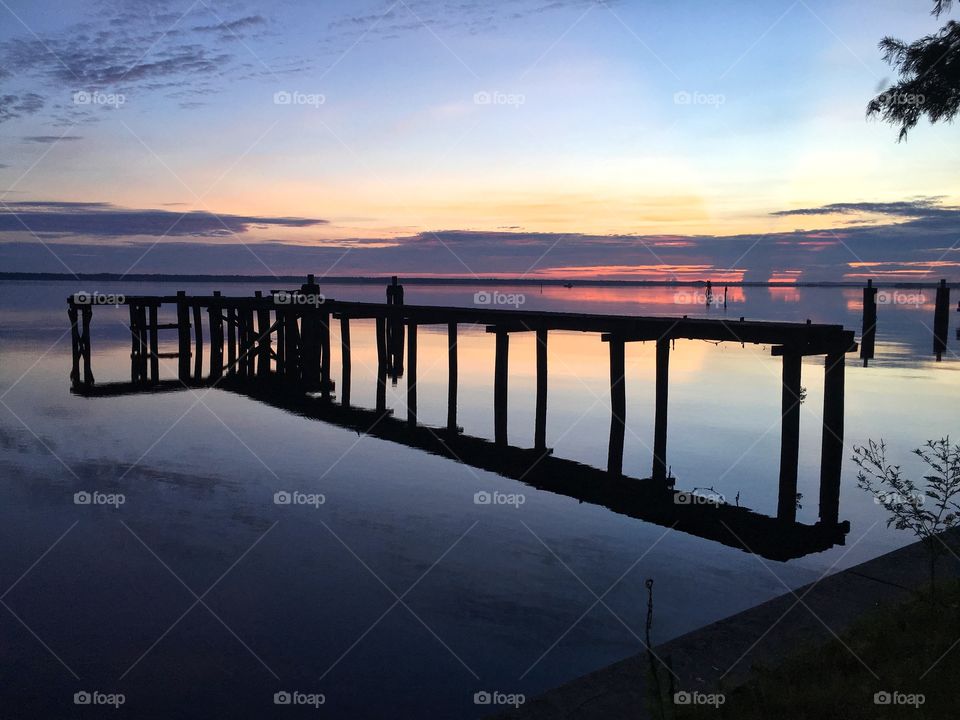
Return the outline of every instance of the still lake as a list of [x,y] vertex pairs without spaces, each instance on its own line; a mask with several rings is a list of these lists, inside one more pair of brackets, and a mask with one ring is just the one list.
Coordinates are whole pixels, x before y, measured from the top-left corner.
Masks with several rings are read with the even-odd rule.
[[[879,307],[876,357],[868,367],[849,354],[846,375],[845,456],[839,517],[852,523],[845,545],[782,564],[524,485],[459,463],[301,417],[217,389],[87,400],[69,393],[70,339],[65,297],[79,290],[133,294],[251,294],[271,287],[253,284],[0,282],[0,703],[4,717],[76,717],[75,691],[124,692],[126,704],[112,717],[271,717],[275,691],[324,694],[322,707],[287,707],[284,717],[482,717],[491,707],[473,704],[476,691],[534,694],[642,650],[648,578],[655,580],[654,640],[656,644],[911,541],[908,535],[886,528],[883,509],[857,487],[852,446],[884,438],[891,458],[916,479],[919,467],[909,452],[928,439],[959,436],[956,313],[951,306],[950,343],[941,363],[932,357],[933,291],[900,291]],[[765,347],[678,340],[670,362],[668,460],[679,489],[707,488],[764,513],[776,514],[780,424],[780,361]],[[730,288],[727,308],[704,306],[701,289],[503,286],[494,290],[522,295],[523,309],[642,315],[697,316],[838,323],[860,334],[862,291],[854,288]],[[607,345],[596,335],[550,333],[547,444],[560,456],[605,468],[610,418]],[[492,438],[494,338],[481,327],[460,327],[459,421],[467,434]],[[641,478],[650,474],[653,427],[654,346],[635,342],[626,355],[627,426],[624,472]],[[824,359],[804,359],[798,521],[816,522]],[[533,446],[536,338],[519,333],[510,339],[509,425],[510,444]],[[93,369],[98,382],[129,380],[127,308],[96,307],[92,327]],[[446,328],[420,328],[419,419],[442,427],[446,418]],[[375,406],[376,351],[372,321],[354,321],[352,404]],[[406,303],[473,307],[475,287],[406,285]],[[384,285],[320,284],[327,298],[382,301]],[[524,494],[520,507],[474,504],[478,491]],[[74,504],[79,491],[124,495],[120,507]],[[323,505],[276,505],[278,490],[324,496]],[[404,379],[388,390],[388,405],[404,416]],[[339,379],[338,325],[332,325],[333,377]],[[174,378],[176,360],[163,360],[161,375]]]

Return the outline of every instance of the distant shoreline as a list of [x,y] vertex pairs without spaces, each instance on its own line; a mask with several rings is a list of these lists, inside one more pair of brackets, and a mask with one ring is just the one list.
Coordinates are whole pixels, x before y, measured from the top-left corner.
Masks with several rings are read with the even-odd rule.
[[[61,273],[0,272],[0,281],[126,282],[239,283],[289,283],[300,284],[306,279],[304,275],[286,275],[282,276],[262,275],[144,274],[94,273],[80,273],[75,275]],[[401,283],[409,285],[450,285],[487,286],[502,285],[525,286],[553,286],[562,287],[566,285],[596,287],[704,287],[709,280],[681,281],[591,279],[478,278],[405,277],[399,275]],[[862,288],[867,283],[839,282],[713,282],[714,287],[757,287]],[[391,275],[318,277],[319,284],[382,284],[390,281]],[[874,281],[875,287],[914,288],[933,288],[939,284],[939,279],[928,282],[896,282],[887,284]],[[948,283],[948,287],[960,287],[960,283]]]

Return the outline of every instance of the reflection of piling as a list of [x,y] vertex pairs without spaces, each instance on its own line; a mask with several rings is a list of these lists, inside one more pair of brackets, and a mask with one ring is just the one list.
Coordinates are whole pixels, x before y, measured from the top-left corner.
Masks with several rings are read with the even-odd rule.
[[705,293],[706,301],[706,305],[709,309],[713,302],[712,281],[708,280],[706,282],[706,295]]
[[387,370],[395,386],[399,377],[403,375],[404,333],[404,326],[402,313],[399,309],[404,303],[404,287],[398,283],[398,276],[392,276],[391,283],[386,289],[386,297],[387,305],[396,307],[397,310],[389,314],[386,326]]
[[869,279],[867,285],[863,290],[863,311],[860,356],[865,367],[874,356],[877,315],[877,289],[873,285],[873,281]]
[[950,290],[946,283],[946,279],[941,279],[940,284],[937,288],[936,293],[936,301],[934,323],[934,344],[933,348],[937,361],[942,360],[942,354],[947,348],[948,326],[948,318],[950,299]]

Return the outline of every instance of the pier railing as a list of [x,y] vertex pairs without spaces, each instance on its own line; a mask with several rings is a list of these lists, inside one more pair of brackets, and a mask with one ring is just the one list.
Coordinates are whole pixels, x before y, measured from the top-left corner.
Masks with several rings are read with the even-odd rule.
[[[402,287],[395,280],[387,289],[387,303],[346,302],[323,297],[312,275],[300,289],[250,297],[204,296],[126,296],[121,302],[129,308],[131,351],[130,383],[95,385],[92,372],[90,326],[94,305],[75,295],[67,300],[73,340],[72,384],[76,394],[99,396],[213,385],[306,415],[437,453],[547,489],[598,504],[773,557],[793,557],[841,543],[849,525],[838,521],[843,441],[845,354],[857,350],[853,333],[838,325],[632,316],[410,305],[403,302]],[[772,519],[722,502],[705,508],[674,490],[667,460],[669,364],[673,340],[688,339],[771,345],[773,355],[782,357],[782,422],[777,515]],[[547,350],[550,331],[574,331],[599,334],[609,347],[611,421],[605,471],[553,457],[546,445],[548,367]],[[457,424],[457,334],[459,325],[483,325],[495,338],[493,442],[463,435]],[[651,476],[643,480],[623,476],[626,402],[625,344],[648,341],[656,343],[655,416]],[[824,396],[818,524],[811,526],[796,522],[802,356],[824,356]],[[509,336],[521,332],[537,335],[534,448],[509,446],[507,422]],[[448,389],[446,426],[438,429],[420,424],[417,413],[418,327],[446,325],[448,337]],[[351,406],[351,320],[374,319],[378,362],[375,409]],[[406,417],[398,420],[386,406],[386,380],[407,375]],[[340,326],[340,397],[335,400],[330,326],[336,320]],[[176,331],[177,352],[160,353],[160,331]],[[159,360],[177,358],[177,378],[161,379]],[[176,306],[176,323],[160,324],[158,312],[162,306]],[[209,374],[202,375],[205,345],[209,345]]]

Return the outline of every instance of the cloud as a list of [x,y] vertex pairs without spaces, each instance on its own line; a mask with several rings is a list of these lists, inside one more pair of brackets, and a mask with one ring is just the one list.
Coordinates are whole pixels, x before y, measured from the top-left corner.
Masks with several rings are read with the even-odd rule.
[[26,136],[21,139],[25,142],[40,144],[47,144],[56,143],[62,141],[66,142],[83,140],[82,136],[68,135],[59,136],[53,135],[38,135],[36,136]]
[[197,32],[208,32],[232,34],[253,27],[265,25],[266,21],[264,17],[260,15],[251,15],[228,22],[224,21],[216,24],[196,26],[191,29]]
[[812,208],[805,208],[775,211],[769,214],[776,216],[812,216],[834,214],[863,214],[867,213],[907,217],[929,217],[935,215],[948,214],[953,215],[957,212],[958,208],[940,205],[941,198],[929,197],[897,202],[876,202],[834,203]]
[[27,229],[38,235],[51,234],[55,236],[71,235],[93,238],[176,237],[221,237],[265,227],[302,228],[328,224],[324,219],[290,217],[250,216],[193,211],[185,213],[165,210],[120,208],[109,203],[93,202],[24,201],[4,204],[0,209],[0,232],[22,232]]
[[31,115],[36,113],[44,107],[45,103],[43,97],[35,93],[30,92],[22,95],[8,94],[0,96],[0,123],[26,115]]

